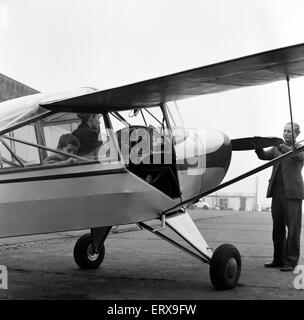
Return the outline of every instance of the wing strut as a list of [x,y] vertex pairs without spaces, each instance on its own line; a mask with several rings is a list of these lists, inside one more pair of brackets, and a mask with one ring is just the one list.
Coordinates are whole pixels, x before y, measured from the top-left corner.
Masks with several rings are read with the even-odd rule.
[[289,80],[289,76],[287,73],[286,78],[288,91],[289,107],[291,123],[292,135],[293,148],[294,150],[296,149],[294,133],[294,127],[292,111],[291,98],[290,87],[289,83],[290,79]]

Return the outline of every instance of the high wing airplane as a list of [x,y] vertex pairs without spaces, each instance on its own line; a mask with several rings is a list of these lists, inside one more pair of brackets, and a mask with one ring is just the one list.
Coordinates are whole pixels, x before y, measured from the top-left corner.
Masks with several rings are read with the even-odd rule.
[[[229,167],[232,151],[256,149],[280,144],[283,140],[273,137],[255,137],[230,140],[226,134],[213,130],[196,131],[185,128],[176,101],[197,95],[216,93],[248,86],[262,85],[275,81],[287,80],[289,89],[289,78],[304,76],[304,43],[261,53],[107,90],[98,90],[94,88],[81,88],[68,92],[49,94],[38,93],[2,102],[0,108],[0,237],[7,237],[86,229],[92,231],[79,238],[74,247],[74,259],[81,269],[93,269],[101,266],[105,253],[104,242],[113,226],[135,223],[210,266],[210,279],[216,289],[231,289],[237,285],[241,271],[241,256],[237,248],[230,244],[223,244],[214,250],[210,248],[193,221],[187,209],[188,205],[196,202],[202,197],[271,166],[277,162],[304,151],[304,147],[294,144],[293,150],[259,167],[229,181],[222,183]],[[95,133],[87,152],[73,153],[62,147],[58,141],[64,136],[76,136],[76,130],[85,125],[87,132]],[[167,226],[182,238],[188,245],[183,245],[164,234]],[[160,219],[159,228],[148,223],[153,219]],[[47,163],[50,157],[62,159],[57,162]],[[80,149],[84,137],[79,137]]]

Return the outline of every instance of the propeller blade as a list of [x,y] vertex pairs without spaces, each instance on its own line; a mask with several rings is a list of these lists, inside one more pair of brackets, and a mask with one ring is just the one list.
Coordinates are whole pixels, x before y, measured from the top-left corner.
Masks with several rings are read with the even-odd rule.
[[274,146],[278,146],[284,142],[283,139],[275,137],[262,137],[257,136],[253,137],[235,139],[231,139],[232,149],[234,151],[254,150],[256,149],[265,148]]

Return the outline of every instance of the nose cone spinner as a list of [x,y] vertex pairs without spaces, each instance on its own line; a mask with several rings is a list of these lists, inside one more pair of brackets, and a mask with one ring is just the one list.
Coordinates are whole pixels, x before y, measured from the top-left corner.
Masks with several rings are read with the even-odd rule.
[[226,174],[230,164],[232,151],[231,142],[228,136],[222,132],[211,130],[206,130],[206,132],[200,136],[202,143],[205,147],[206,169],[202,178],[202,183],[200,192],[203,192],[220,184],[224,178]]
[[229,166],[231,158],[231,142],[227,135],[221,132],[212,130],[204,130],[194,131],[188,130],[187,138],[181,143],[176,146],[176,148],[178,159],[181,159],[181,148],[184,152],[183,165],[179,164],[179,178],[183,200],[193,197],[205,191],[218,185],[224,178]]

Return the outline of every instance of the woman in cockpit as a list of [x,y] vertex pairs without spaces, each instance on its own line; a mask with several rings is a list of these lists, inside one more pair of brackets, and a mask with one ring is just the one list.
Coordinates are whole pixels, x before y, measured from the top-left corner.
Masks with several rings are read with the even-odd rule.
[[79,113],[78,116],[82,121],[78,128],[72,132],[74,136],[78,139],[80,143],[80,147],[77,153],[79,156],[85,155],[91,152],[101,144],[98,140],[100,130],[99,121],[99,114]]

